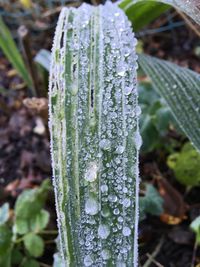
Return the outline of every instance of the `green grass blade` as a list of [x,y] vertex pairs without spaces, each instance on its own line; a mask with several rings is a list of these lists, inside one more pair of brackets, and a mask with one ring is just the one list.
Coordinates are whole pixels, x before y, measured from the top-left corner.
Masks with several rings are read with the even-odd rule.
[[7,58],[13,66],[16,69],[18,73],[23,79],[30,88],[32,87],[32,83],[28,72],[26,66],[25,66],[21,55],[17,47],[9,30],[3,21],[3,20],[0,16],[0,47]]
[[200,25],[200,3],[197,3],[197,1],[189,0],[188,1],[184,0],[122,0],[119,4],[120,7],[127,13],[136,5],[141,2],[146,3],[154,2],[155,3],[162,3],[173,6],[175,8],[185,13],[189,16],[197,23]]
[[164,98],[171,109],[175,118],[184,132],[196,148],[200,151],[200,75],[186,68],[180,67],[175,64],[149,56],[144,55],[140,54],[139,57],[139,63],[141,67],[147,75],[151,78],[152,82],[156,89]]
[[57,26],[52,53],[49,94],[50,104],[50,123],[52,160],[58,222],[61,244],[61,250],[66,266],[109,266],[107,267],[118,266],[137,267],[137,235],[138,213],[138,151],[141,141],[138,129],[138,119],[139,109],[137,105],[136,74],[136,58],[135,49],[136,41],[131,31],[130,24],[122,11],[115,5],[108,2],[103,6],[94,7],[85,4],[77,9],[71,8],[62,10]]
[[[162,3],[159,3],[151,1],[142,1],[135,4],[136,5],[132,5],[126,10],[126,14],[131,22],[132,22],[133,28],[136,32],[140,30],[144,27],[146,26],[157,18],[162,14],[171,8],[169,5],[166,5]],[[126,2],[124,1],[119,5],[122,9],[126,7]]]

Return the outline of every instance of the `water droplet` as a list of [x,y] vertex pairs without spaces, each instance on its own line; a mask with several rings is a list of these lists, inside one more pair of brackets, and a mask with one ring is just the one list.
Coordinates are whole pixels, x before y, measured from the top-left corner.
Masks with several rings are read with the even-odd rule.
[[131,234],[131,229],[129,227],[125,226],[125,228],[124,226],[122,232],[124,236],[130,236]]
[[125,87],[124,92],[125,95],[129,95],[132,91],[132,87]]
[[98,202],[93,198],[88,198],[90,199],[86,200],[85,207],[85,211],[87,214],[94,215],[98,213]]
[[103,207],[101,213],[104,218],[106,218],[110,216],[110,211],[108,207]]
[[126,267],[126,264],[124,262],[120,261],[119,261],[116,263],[116,267]]
[[109,236],[110,232],[110,230],[108,226],[104,224],[101,224],[98,228],[98,234],[101,239],[105,239]]
[[110,259],[111,255],[110,251],[107,249],[103,249],[101,253],[102,258],[105,260],[106,260]]
[[129,207],[131,204],[131,200],[129,198],[125,198],[123,201],[123,206],[125,207]]
[[90,163],[88,168],[85,174],[85,178],[84,176],[85,180],[87,180],[88,182],[92,182],[96,180],[97,176],[98,167],[96,163],[95,162],[91,162],[93,163]]
[[116,195],[109,195],[108,198],[109,201],[115,203],[113,202],[117,202],[117,198],[118,199]]
[[125,148],[124,146],[119,145],[116,150],[117,155],[118,154],[122,154],[124,152]]
[[109,150],[111,146],[111,142],[107,139],[102,139],[99,144],[100,148],[104,150]]
[[92,265],[93,263],[93,261],[90,255],[86,255],[88,256],[85,256],[84,261],[84,265],[87,266],[87,267]]
[[136,109],[136,115],[139,116],[140,116],[141,112],[141,110],[140,106],[137,106]]
[[120,212],[118,208],[114,209],[113,213],[115,214],[113,215],[118,215]]
[[135,144],[137,149],[139,150],[142,144],[142,139],[140,134],[138,130],[135,134]]
[[102,193],[106,193],[108,190],[108,186],[104,184],[105,185],[101,185],[101,191]]

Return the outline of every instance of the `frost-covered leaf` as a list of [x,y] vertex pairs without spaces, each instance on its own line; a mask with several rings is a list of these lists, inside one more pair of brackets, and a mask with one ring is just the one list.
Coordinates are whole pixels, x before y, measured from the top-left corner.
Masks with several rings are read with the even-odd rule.
[[53,267],[65,267],[65,265],[62,258],[61,259],[60,252],[59,254],[58,252],[54,254],[53,257],[54,258]]
[[196,23],[200,24],[200,4],[199,0],[124,0],[120,1],[120,6],[127,14],[131,8],[132,9],[133,6],[141,2],[159,2],[167,4],[172,6],[180,10],[180,11],[184,12],[193,19]]
[[135,50],[136,40],[131,31],[130,24],[121,9],[108,1],[104,6],[93,7],[88,5],[83,5],[77,9],[63,9],[60,16],[54,40],[50,80],[50,123],[52,158],[57,211],[62,255],[69,266],[137,266],[137,234],[138,212],[138,150],[141,144],[141,138],[138,131],[138,117],[140,110],[137,105],[136,76],[136,57]]
[[147,75],[151,78],[153,85],[157,91],[157,92],[161,94],[169,106],[176,120],[184,132],[188,137],[195,147],[200,151],[200,75],[186,68],[180,67],[177,65],[163,60],[157,59],[153,57],[140,54],[139,57],[139,63],[141,67]]

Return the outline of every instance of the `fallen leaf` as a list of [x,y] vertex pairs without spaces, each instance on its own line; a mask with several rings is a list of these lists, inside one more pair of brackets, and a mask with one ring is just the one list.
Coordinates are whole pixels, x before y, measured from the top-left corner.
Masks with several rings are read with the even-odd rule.
[[161,221],[168,224],[173,225],[179,224],[181,222],[185,219],[186,219],[186,212],[188,208],[188,207],[184,201],[182,195],[164,178],[158,178],[157,181],[160,195],[163,197],[164,201],[163,205],[164,211],[164,212],[160,217]]

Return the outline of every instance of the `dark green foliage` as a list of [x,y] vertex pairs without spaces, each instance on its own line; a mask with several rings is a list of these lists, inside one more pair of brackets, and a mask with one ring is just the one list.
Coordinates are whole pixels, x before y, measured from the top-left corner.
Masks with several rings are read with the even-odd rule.
[[178,153],[171,154],[168,158],[168,164],[171,169],[173,169],[176,179],[182,184],[188,186],[196,186],[200,184],[200,167],[199,169],[200,163],[200,155],[198,151],[189,143],[186,143],[183,147],[181,151]]
[[147,212],[149,214],[158,216],[159,215],[163,212],[163,200],[162,198],[154,186],[149,184],[146,184],[145,196],[140,197],[140,220],[143,220],[146,216]]
[[40,234],[45,233],[45,229],[49,221],[49,213],[45,210],[43,208],[50,188],[50,184],[49,180],[45,180],[40,187],[35,189],[25,190],[18,198],[16,202],[14,211],[14,215],[10,218],[9,213],[9,206],[6,202],[0,209],[0,266],[5,267],[17,266],[28,267],[39,267],[39,263],[34,259],[43,255],[44,249],[44,241]]
[[169,129],[170,123],[174,121],[173,117],[168,107],[163,100],[155,91],[150,83],[144,82],[146,83],[140,83],[138,88],[139,92],[139,103],[141,107],[142,111],[140,118],[140,128],[143,141],[142,150],[144,152],[149,152],[158,147],[163,146],[163,137],[165,137]]

